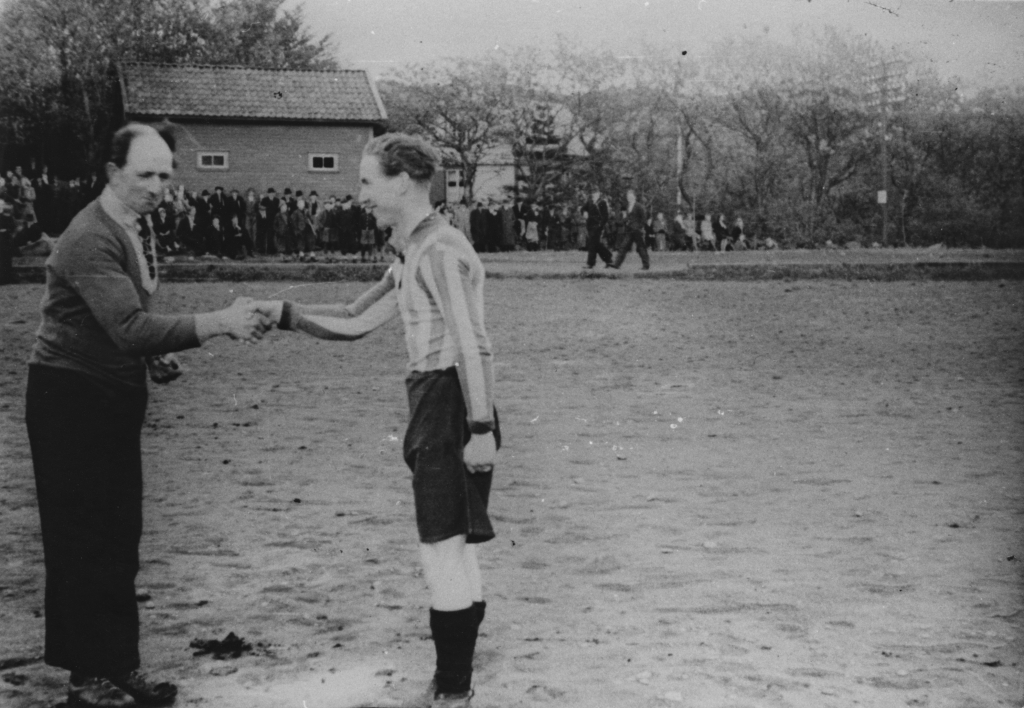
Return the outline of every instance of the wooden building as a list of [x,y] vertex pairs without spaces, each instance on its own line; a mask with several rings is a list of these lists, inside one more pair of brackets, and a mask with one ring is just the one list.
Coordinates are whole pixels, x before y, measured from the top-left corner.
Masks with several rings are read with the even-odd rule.
[[119,73],[120,98],[124,119],[153,124],[168,120],[178,125],[176,181],[197,192],[221,186],[227,192],[236,188],[241,194],[251,187],[260,193],[273,186],[279,195],[286,189],[318,192],[320,197],[358,195],[358,168],[363,147],[371,138],[384,132],[387,114],[368,72],[360,70],[330,71],[263,70],[240,67],[149,64],[136,63],[123,66]]

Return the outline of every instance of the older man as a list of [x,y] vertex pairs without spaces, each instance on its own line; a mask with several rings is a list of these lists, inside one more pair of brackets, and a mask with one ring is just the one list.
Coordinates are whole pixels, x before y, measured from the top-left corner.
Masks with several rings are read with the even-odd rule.
[[264,322],[250,315],[242,298],[225,310],[194,315],[157,315],[149,312],[149,302],[158,285],[154,239],[140,237],[139,219],[156,208],[174,171],[173,137],[144,125],[131,123],[115,133],[107,166],[108,186],[72,220],[46,263],[46,290],[42,304],[42,320],[29,361],[26,416],[37,489],[46,571],[45,614],[45,662],[70,670],[69,704],[105,708],[170,704],[178,689],[169,683],[155,683],[139,671],[139,622],[134,588],[142,523],[142,486],[140,436],[147,401],[146,372],[159,384],[175,379],[181,372],[171,352],[192,348],[219,334],[248,341],[260,337]]

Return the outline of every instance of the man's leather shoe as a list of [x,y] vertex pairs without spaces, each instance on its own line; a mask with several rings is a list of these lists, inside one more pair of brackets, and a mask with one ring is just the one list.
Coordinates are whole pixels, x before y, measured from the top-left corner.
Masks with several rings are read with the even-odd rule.
[[133,708],[138,705],[133,697],[106,679],[97,677],[76,677],[69,683],[68,696],[68,708]]
[[156,682],[150,679],[142,672],[136,670],[128,674],[117,677],[111,677],[110,682],[134,698],[136,705],[146,707],[168,706],[174,702],[177,694],[177,687],[169,682]]

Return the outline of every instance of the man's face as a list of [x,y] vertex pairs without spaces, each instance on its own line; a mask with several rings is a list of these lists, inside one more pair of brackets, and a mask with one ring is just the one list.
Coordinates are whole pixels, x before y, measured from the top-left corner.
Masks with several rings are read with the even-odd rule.
[[131,143],[124,166],[119,168],[112,163],[108,163],[108,174],[110,186],[115,195],[130,209],[141,215],[152,212],[159,204],[164,191],[173,175],[173,154],[162,138],[155,133],[137,136]]
[[596,191],[592,192],[591,197],[592,201],[596,203],[600,198],[600,193],[599,191]]
[[360,179],[360,190],[358,200],[361,206],[372,211],[380,228],[396,226],[400,215],[407,177],[403,180],[403,176],[389,177],[382,170],[378,158],[372,155],[367,155],[362,158],[359,171]]

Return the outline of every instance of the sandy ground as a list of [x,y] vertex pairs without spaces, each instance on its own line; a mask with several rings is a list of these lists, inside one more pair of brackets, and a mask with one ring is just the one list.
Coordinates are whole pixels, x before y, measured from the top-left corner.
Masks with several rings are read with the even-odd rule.
[[[480,550],[490,608],[478,647],[475,706],[486,708],[541,705],[640,708],[662,706],[701,708],[899,706],[975,708],[1024,704],[1024,324],[1024,285],[1020,282],[684,282],[664,280],[506,280],[487,284],[489,329],[497,352],[498,399],[507,441],[499,461],[491,510],[500,536]],[[188,373],[170,386],[153,388],[143,440],[146,492],[141,574],[144,665],[180,683],[179,705],[237,708],[338,708],[405,699],[424,687],[432,668],[425,585],[418,569],[409,477],[399,454],[406,416],[400,324],[395,322],[355,344],[336,344],[276,331],[257,347],[219,340],[183,355]],[[30,460],[23,422],[24,362],[38,318],[39,284],[0,287],[0,663],[1,706],[51,706],[62,699],[67,674],[41,664],[43,571]],[[166,284],[163,307],[180,312],[221,306],[237,295],[268,296],[288,283]],[[223,638],[231,630],[257,646],[235,661],[192,656],[191,640]],[[351,299],[364,283],[293,284],[287,295],[305,302]]]

